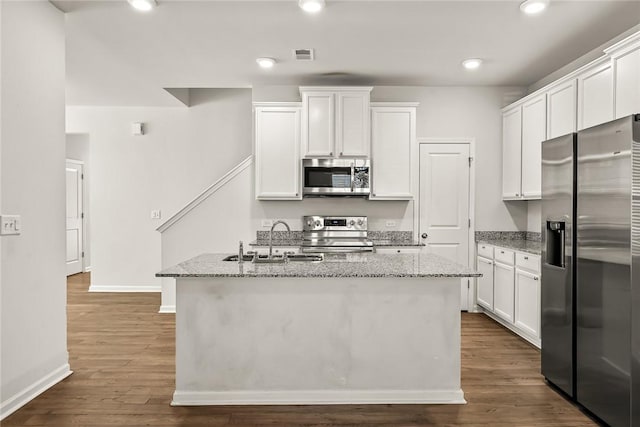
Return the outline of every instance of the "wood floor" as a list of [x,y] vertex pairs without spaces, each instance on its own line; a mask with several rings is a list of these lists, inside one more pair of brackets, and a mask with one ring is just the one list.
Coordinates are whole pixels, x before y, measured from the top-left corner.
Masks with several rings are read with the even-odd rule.
[[561,426],[572,427],[597,425],[545,385],[539,373],[539,351],[481,314],[462,314],[462,385],[468,405],[392,405],[205,407],[170,407],[174,383],[174,315],[156,313],[160,303],[158,294],[124,293],[88,293],[89,274],[71,276],[68,281],[68,342],[72,375],[37,398],[2,422],[2,426],[94,427],[101,426],[273,426],[493,426]]

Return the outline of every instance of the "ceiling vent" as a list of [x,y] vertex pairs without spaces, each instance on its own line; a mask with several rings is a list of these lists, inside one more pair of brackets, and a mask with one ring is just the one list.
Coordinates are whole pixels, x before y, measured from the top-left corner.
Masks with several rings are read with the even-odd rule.
[[296,60],[307,61],[313,61],[314,59],[314,49],[294,49],[294,57]]

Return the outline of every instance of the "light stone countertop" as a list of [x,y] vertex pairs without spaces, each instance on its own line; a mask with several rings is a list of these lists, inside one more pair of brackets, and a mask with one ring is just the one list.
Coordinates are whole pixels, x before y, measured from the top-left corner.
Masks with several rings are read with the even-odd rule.
[[522,239],[479,239],[477,243],[485,243],[491,245],[513,250],[524,252],[536,255],[541,255],[541,242],[537,241],[528,240]]
[[[400,240],[372,240],[372,241],[376,247],[421,247],[426,245],[420,243],[416,243],[412,241]],[[302,245],[302,240],[274,239],[273,242],[273,247],[298,247]],[[269,240],[256,240],[249,243],[250,246],[255,247],[269,247]]]
[[321,277],[473,277],[480,277],[481,274],[472,269],[435,255],[426,253],[414,254],[393,254],[356,253],[352,254],[334,254],[326,255],[323,262],[303,262],[297,261],[278,264],[255,264],[251,262],[240,263],[231,261],[221,261],[230,254],[203,254],[157,273],[155,277]]

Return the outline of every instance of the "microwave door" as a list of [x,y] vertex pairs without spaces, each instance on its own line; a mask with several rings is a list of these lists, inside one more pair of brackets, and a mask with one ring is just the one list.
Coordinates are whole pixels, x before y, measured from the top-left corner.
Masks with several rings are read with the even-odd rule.
[[351,192],[352,182],[352,169],[349,167],[305,167],[304,172],[304,182],[305,192],[320,193],[338,193]]

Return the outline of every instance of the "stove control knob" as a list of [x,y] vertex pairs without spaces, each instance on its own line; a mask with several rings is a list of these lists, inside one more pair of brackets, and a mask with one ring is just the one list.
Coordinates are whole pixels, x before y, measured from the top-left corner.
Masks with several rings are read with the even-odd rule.
[[357,222],[358,226],[362,226],[364,223],[365,222],[361,219],[360,218]]
[[321,222],[320,220],[316,220],[315,223],[314,223],[316,227],[320,227],[322,223]]
[[356,222],[354,220],[350,220],[349,225],[349,226],[353,227],[354,226]]
[[313,226],[314,223],[313,220],[309,220],[311,219],[307,220],[306,224],[310,227]]

